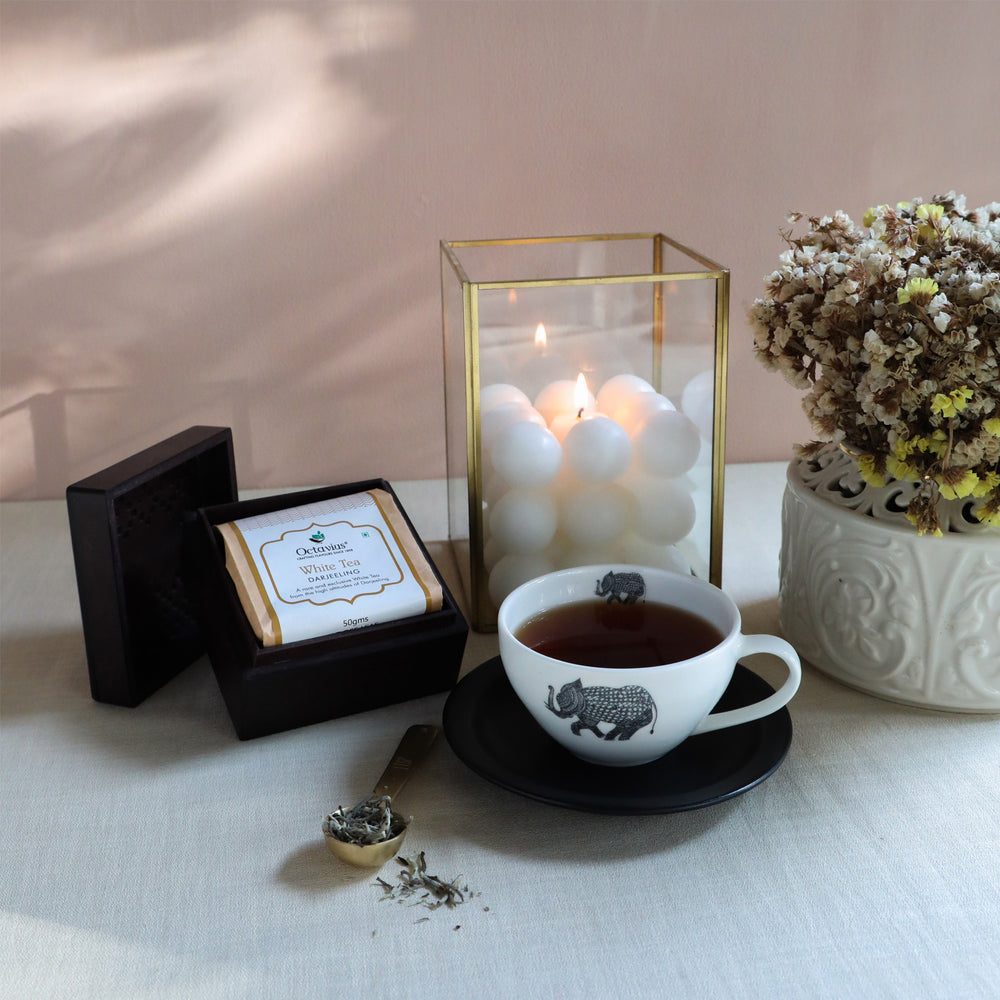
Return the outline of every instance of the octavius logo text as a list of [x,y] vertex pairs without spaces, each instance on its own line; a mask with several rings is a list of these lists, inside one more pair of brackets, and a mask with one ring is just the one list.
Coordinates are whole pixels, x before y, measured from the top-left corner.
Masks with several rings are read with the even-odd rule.
[[[295,550],[298,556],[315,556],[323,554],[334,554],[343,551],[349,547],[349,542],[345,541],[323,545],[317,544],[310,548],[306,547],[300,547]],[[325,537],[319,532],[321,539]]]

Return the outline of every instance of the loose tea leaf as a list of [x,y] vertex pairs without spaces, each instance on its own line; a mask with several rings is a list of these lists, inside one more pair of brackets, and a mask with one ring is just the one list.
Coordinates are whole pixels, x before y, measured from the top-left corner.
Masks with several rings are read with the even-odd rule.
[[480,894],[471,890],[467,884],[460,884],[461,875],[450,881],[427,873],[425,853],[421,851],[414,860],[398,856],[396,860],[401,869],[398,873],[398,884],[394,885],[379,876],[374,883],[384,890],[382,899],[391,899],[401,903],[411,899],[410,905],[421,905],[433,911],[443,906],[451,909]]
[[347,811],[341,806],[325,818],[322,825],[323,832],[339,841],[350,844],[369,845],[381,843],[402,833],[406,826],[406,820],[391,809],[391,800],[389,796],[371,796]]

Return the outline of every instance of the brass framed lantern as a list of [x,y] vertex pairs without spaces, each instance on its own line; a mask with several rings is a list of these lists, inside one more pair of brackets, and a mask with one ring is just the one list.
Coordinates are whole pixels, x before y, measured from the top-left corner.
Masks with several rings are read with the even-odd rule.
[[474,629],[494,630],[498,605],[515,585],[552,569],[575,565],[659,564],[721,583],[729,271],[659,232],[539,238],[441,241],[441,259],[447,450],[449,535],[460,570]]

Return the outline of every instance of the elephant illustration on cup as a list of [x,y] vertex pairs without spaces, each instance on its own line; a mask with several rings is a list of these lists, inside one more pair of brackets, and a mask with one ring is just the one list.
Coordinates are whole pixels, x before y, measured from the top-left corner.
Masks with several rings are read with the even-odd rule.
[[[651,695],[644,687],[637,685],[614,687],[595,685],[586,686],[578,679],[563,685],[558,693],[549,685],[546,707],[561,719],[576,717],[570,728],[574,735],[580,735],[584,729],[589,729],[601,740],[628,740],[639,730],[648,725],[652,735],[657,717],[656,705]],[[603,733],[599,726],[600,722],[612,726],[609,731]]]
[[625,572],[617,573],[610,571],[602,578],[597,581],[596,596],[606,597],[608,605],[615,602],[626,604],[634,603],[645,596],[645,582],[641,574],[633,572]]

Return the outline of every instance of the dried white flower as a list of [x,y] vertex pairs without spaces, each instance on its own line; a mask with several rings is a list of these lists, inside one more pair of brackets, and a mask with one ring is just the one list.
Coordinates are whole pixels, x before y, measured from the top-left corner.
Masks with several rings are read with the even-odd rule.
[[[951,192],[926,203],[923,199],[870,209],[859,227],[843,212],[808,220],[809,231],[799,239],[787,234],[788,249],[780,255],[780,267],[765,280],[765,296],[755,302],[749,313],[757,359],[806,392],[803,405],[819,441],[841,442],[859,457],[860,474],[881,478],[887,474],[922,479],[926,487],[908,514],[921,532],[937,529],[936,505],[939,496],[972,496],[980,520],[1000,526],[1000,201],[967,212],[964,197]],[[794,225],[805,217],[794,212],[789,219]]]

